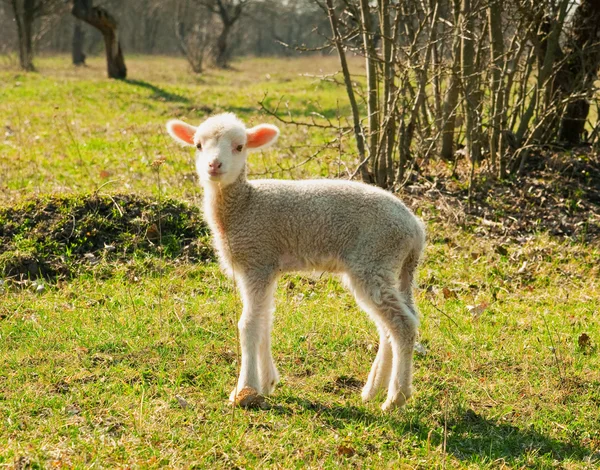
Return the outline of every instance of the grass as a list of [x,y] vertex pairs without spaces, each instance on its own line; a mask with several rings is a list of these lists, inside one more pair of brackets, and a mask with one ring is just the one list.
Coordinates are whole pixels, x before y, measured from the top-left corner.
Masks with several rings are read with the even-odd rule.
[[[417,300],[423,317],[419,340],[425,351],[415,355],[415,396],[404,409],[385,414],[378,407],[382,398],[371,404],[361,404],[359,393],[377,349],[377,331],[334,277],[288,276],[279,281],[273,353],[283,379],[265,409],[232,411],[226,402],[236,374],[235,317],[241,306],[232,284],[213,262],[192,262],[151,252],[142,255],[130,250],[120,259],[98,256],[100,262],[74,275],[51,280],[15,282],[4,278],[0,294],[0,467],[288,468],[596,468],[600,462],[600,320],[600,252],[597,247],[559,240],[543,233],[527,240],[495,240],[479,236],[477,227],[457,227],[442,219],[435,205],[414,207],[428,223],[429,239]],[[0,140],[0,199],[5,207],[19,207],[25,196],[58,192],[77,201],[86,195],[114,196],[117,189],[158,200],[156,173],[148,166],[159,154],[168,157],[160,172],[162,194],[196,204],[200,198],[190,154],[169,142],[163,130],[164,121],[176,115],[197,123],[208,110],[235,109],[249,122],[270,121],[255,111],[266,90],[275,100],[285,93],[294,114],[306,118],[310,102],[335,115],[343,93],[300,73],[335,70],[335,63],[324,59],[299,61],[252,59],[235,64],[234,70],[193,77],[180,59],[128,57],[131,83],[104,80],[101,58],[91,60],[88,69],[72,69],[65,57],[40,59],[38,75],[0,71],[0,114],[7,133]],[[251,171],[295,178],[336,174],[339,156],[332,150],[287,173],[276,166],[303,162],[328,135],[284,125],[279,147],[254,158]],[[19,249],[30,249],[27,232],[23,229]],[[309,147],[290,150],[297,141]]]

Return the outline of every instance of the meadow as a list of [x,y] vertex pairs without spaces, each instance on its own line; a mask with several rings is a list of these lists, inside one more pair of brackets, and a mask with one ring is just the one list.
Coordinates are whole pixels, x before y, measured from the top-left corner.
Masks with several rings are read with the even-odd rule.
[[[127,56],[129,78],[125,81],[106,80],[103,58],[90,58],[86,68],[72,68],[67,57],[39,58],[37,73],[24,74],[8,66],[0,70],[0,237],[9,246],[0,255],[0,391],[0,468],[33,468],[597,468],[600,464],[600,251],[599,244],[556,237],[542,229],[527,237],[494,238],[475,224],[458,224],[435,201],[406,196],[410,206],[428,225],[428,245],[419,277],[418,303],[422,317],[415,363],[414,396],[404,408],[387,414],[379,409],[383,397],[364,405],[359,394],[377,350],[377,330],[335,277],[324,275],[287,275],[279,283],[273,336],[274,358],[283,379],[262,409],[232,409],[226,401],[234,385],[238,359],[235,324],[242,306],[232,281],[221,274],[197,209],[202,195],[194,174],[193,153],[172,143],[163,126],[173,116],[195,123],[211,112],[233,111],[249,124],[272,122],[283,130],[278,145],[251,158],[249,176],[285,178],[348,177],[358,160],[326,130],[281,123],[259,111],[262,100],[296,120],[324,119],[345,122],[349,113],[342,88],[318,77],[337,71],[336,58],[246,59],[234,63],[233,69],[192,76],[181,58]],[[68,252],[52,255],[66,268],[39,278],[7,275],[10,260],[67,245],[29,229],[61,212],[67,224]],[[78,230],[77,198],[93,201],[90,222],[112,227],[106,220],[134,213],[132,194],[149,207],[130,221],[139,231],[114,241],[90,228]],[[173,232],[201,239],[195,256],[182,255],[194,241],[166,235],[165,214],[172,214]],[[184,217],[169,211],[182,202]],[[2,238],[2,227],[12,227],[11,238]],[[115,207],[100,212],[99,199]]]

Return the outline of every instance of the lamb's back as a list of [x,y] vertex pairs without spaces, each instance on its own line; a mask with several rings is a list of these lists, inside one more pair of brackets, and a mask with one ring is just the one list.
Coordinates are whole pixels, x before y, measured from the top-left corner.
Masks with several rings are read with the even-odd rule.
[[420,224],[409,209],[396,197],[379,188],[360,183],[337,180],[310,180],[296,181],[274,180],[252,180],[251,184],[253,189],[245,214],[246,220],[243,226],[251,226],[255,236],[264,242],[272,244],[278,250],[297,254],[314,253],[324,257],[337,257],[341,254],[355,251],[368,244],[377,250],[387,251],[393,245],[414,237],[420,231]]

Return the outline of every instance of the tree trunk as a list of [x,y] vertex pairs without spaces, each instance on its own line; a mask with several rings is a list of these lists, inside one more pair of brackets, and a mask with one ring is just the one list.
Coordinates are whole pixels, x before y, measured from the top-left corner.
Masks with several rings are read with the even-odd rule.
[[117,31],[118,25],[116,19],[110,15],[108,11],[100,7],[94,7],[92,0],[75,0],[72,9],[72,14],[77,18],[87,23],[96,28],[102,33],[105,43],[107,63],[107,69],[109,78],[122,79],[126,78],[127,72]]
[[220,34],[217,40],[216,45],[215,64],[220,68],[227,68],[229,64],[228,37],[232,26],[224,22],[223,25],[223,29]]
[[475,69],[475,50],[474,45],[475,41],[474,32],[474,13],[471,6],[471,0],[462,0],[461,23],[462,42],[461,61],[462,80],[465,100],[465,128],[466,154],[473,164],[480,158],[480,148],[478,140],[478,121],[477,116],[478,108],[476,84]]
[[33,60],[33,52],[32,41],[35,0],[24,0],[22,11],[19,7],[17,0],[11,0],[10,5],[13,11],[13,15],[16,22],[19,51],[19,59],[21,68],[26,71],[34,71]]
[[85,35],[82,26],[81,21],[76,19],[74,23],[73,35],[72,42],[72,60],[74,65],[78,66],[85,65],[86,56],[83,51],[83,46]]
[[378,88],[376,73],[376,54],[373,41],[374,31],[372,27],[371,16],[368,0],[360,0],[361,12],[361,23],[366,63],[367,76],[368,102],[368,124],[369,128],[368,143],[369,158],[371,159],[373,166],[376,184],[384,189],[387,185],[387,175],[386,162],[385,158],[380,158],[378,145],[380,129],[379,128],[379,113]]
[[24,5],[23,18],[24,46],[26,61],[26,65],[25,70],[34,70],[33,61],[33,43],[32,39],[33,35],[33,27],[35,8],[35,0],[25,0]]
[[[529,102],[528,106],[521,117],[521,121],[516,132],[516,139],[518,144],[521,145],[524,137],[529,128],[529,124],[538,106],[538,96],[544,88],[550,84],[546,83],[551,76],[556,60],[562,54],[559,41],[565,18],[568,12],[569,0],[562,0],[558,6],[558,13],[557,18],[549,28],[542,41],[538,53],[538,68],[536,88],[533,93]],[[523,168],[527,152],[525,152],[521,161],[519,173]],[[527,140],[535,140],[536,136],[532,135]]]
[[497,160],[500,160],[500,166],[499,177],[505,178],[505,168],[502,161],[501,134],[501,121],[504,104],[503,85],[502,72],[504,68],[504,40],[500,18],[502,18],[502,6],[499,0],[491,0],[488,9],[488,22],[490,41],[491,64],[492,68],[491,81],[491,109],[490,151],[492,166],[495,173],[497,170]]
[[560,91],[559,95],[568,96],[577,94],[581,97],[569,100],[560,123],[558,140],[573,146],[581,142],[590,105],[586,97],[581,95],[591,95],[594,81],[597,77],[600,66],[600,0],[582,0],[573,15],[571,31],[564,48],[567,57],[557,75],[556,82]]
[[394,38],[392,34],[392,28],[390,14],[390,7],[389,0],[379,0],[380,20],[379,20],[382,39],[383,65],[383,100],[385,108],[385,125],[383,130],[385,134],[382,140],[383,144],[379,152],[381,152],[381,159],[385,159],[385,167],[380,167],[380,171],[387,170],[387,175],[380,177],[383,181],[387,176],[386,187],[393,184],[394,180],[393,155],[395,150],[396,120],[394,116],[395,110],[395,105],[394,94],[395,90],[394,81],[394,63],[392,59],[393,53]]
[[353,117],[354,131],[359,157],[361,161],[357,170],[361,175],[361,179],[366,183],[373,183],[368,169],[368,160],[365,156],[365,152],[364,137],[360,120],[360,116],[347,61],[341,34],[338,27],[338,21],[333,4],[333,0],[326,0],[327,11],[333,36],[334,43],[338,52],[348,98],[350,102]]
[[[452,58],[453,62],[448,82],[444,101],[442,114],[443,123],[441,133],[441,148],[440,153],[442,158],[446,160],[451,160],[454,154],[454,135],[456,119],[456,112],[459,94],[461,54],[461,34],[460,29],[455,25],[455,35],[453,40],[452,53]],[[455,13],[454,17],[456,25],[458,24],[459,12],[459,0],[455,0]]]

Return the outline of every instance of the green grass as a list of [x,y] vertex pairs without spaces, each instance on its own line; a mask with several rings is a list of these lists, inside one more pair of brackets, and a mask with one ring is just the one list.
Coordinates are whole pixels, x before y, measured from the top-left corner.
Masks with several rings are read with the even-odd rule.
[[[563,242],[542,233],[528,240],[490,240],[478,235],[477,227],[459,228],[441,219],[435,207],[414,208],[428,222],[429,240],[417,298],[423,318],[419,340],[428,353],[415,355],[415,395],[404,409],[385,414],[378,409],[383,397],[368,405],[360,402],[360,385],[365,381],[378,344],[376,329],[334,277],[286,276],[279,283],[274,331],[274,357],[283,379],[264,410],[232,410],[225,402],[235,382],[237,354],[234,324],[242,306],[231,281],[223,276],[216,264],[175,261],[159,253],[116,260],[107,257],[81,275],[48,282],[5,282],[0,287],[0,467],[270,468],[596,468],[600,461],[600,320],[600,250],[594,246]],[[0,140],[0,199],[5,206],[34,193],[112,194],[129,190],[158,199],[158,179],[148,164],[159,154],[168,157],[160,172],[160,193],[197,204],[201,195],[193,176],[192,155],[169,142],[162,128],[169,117],[182,116],[195,123],[204,117],[203,105],[215,110],[236,109],[250,123],[273,121],[254,110],[267,89],[274,99],[285,93],[296,116],[305,117],[311,101],[335,116],[342,93],[299,73],[332,72],[336,63],[325,59],[297,61],[254,59],[235,64],[236,70],[195,77],[187,73],[183,61],[165,58],[128,57],[131,80],[144,81],[144,85],[105,80],[102,59],[93,59],[88,69],[71,69],[65,57],[40,59],[38,75],[0,71],[2,124],[11,129]],[[314,151],[309,146],[288,157],[287,150],[297,142],[314,146],[331,136],[282,125],[283,137],[277,148],[254,158],[252,170],[286,178],[336,174],[337,153],[332,151],[288,173],[275,166],[302,161]],[[467,307],[489,304],[477,318]],[[24,235],[18,249],[32,249]]]

